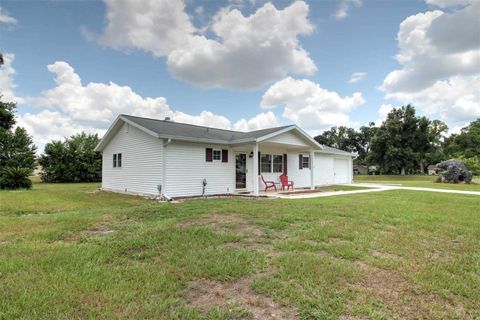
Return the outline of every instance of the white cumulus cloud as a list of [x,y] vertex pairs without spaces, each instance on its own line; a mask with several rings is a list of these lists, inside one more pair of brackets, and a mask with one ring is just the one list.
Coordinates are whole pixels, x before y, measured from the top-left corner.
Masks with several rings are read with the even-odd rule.
[[0,68],[0,95],[2,95],[2,100],[9,102],[22,102],[22,98],[16,97],[14,91],[16,86],[13,79],[16,72],[12,65],[16,55],[9,53],[3,54],[4,64]]
[[366,73],[364,72],[356,72],[352,74],[350,78],[349,83],[355,83],[360,81],[364,79],[366,75]]
[[335,13],[334,12],[334,17],[338,20],[345,19],[348,15],[348,14],[352,7],[359,7],[363,4],[361,0],[341,0],[339,5]]
[[183,0],[166,0],[120,1],[106,0],[107,25],[103,33],[96,38],[100,44],[117,49],[137,49],[149,52],[156,57],[166,57],[168,70],[174,77],[202,87],[224,87],[240,89],[254,88],[282,78],[291,73],[302,74],[310,74],[316,71],[316,67],[309,55],[300,45],[298,37],[312,33],[314,28],[308,18],[309,7],[304,1],[297,1],[279,11],[272,3],[267,3],[248,16],[244,16],[240,10],[234,6],[228,6],[219,10],[204,29],[200,30],[193,25],[190,17],[185,11],[185,4]]
[[17,20],[13,17],[8,14],[5,10],[0,7],[0,23],[9,24],[13,25],[17,23]]
[[271,85],[262,97],[261,106],[266,109],[274,108],[280,106],[284,106],[283,116],[292,121],[309,130],[319,130],[323,128],[328,128],[332,126],[347,125],[351,125],[351,121],[348,114],[352,109],[363,104],[365,100],[360,92],[356,92],[349,96],[341,97],[338,93],[321,88],[319,84],[306,79],[295,79],[288,77]]
[[[137,93],[129,86],[117,84],[113,82],[105,83],[92,82],[83,84],[80,76],[67,62],[58,61],[47,66],[48,70],[55,75],[55,86],[45,91],[38,97],[16,98],[22,108],[24,102],[40,111],[36,112],[18,113],[17,124],[26,128],[42,151],[45,144],[52,140],[58,140],[79,132],[97,133],[101,136],[116,117],[120,114],[126,114],[161,119],[168,117],[175,121],[179,122],[225,129],[246,130],[255,130],[279,125],[273,112],[262,113],[251,119],[241,119],[234,124],[226,117],[205,110],[196,115],[189,114],[178,110],[173,110],[168,104],[165,97],[143,97]],[[15,97],[13,86],[13,75],[15,71],[12,65],[13,55],[8,54],[5,59],[8,72],[7,82],[1,77],[5,74],[0,75],[0,88],[10,88],[9,95]]]
[[243,119],[239,120],[234,124],[233,129],[237,131],[250,131],[279,126],[279,122],[275,115],[272,111],[267,111],[269,112],[259,114],[249,120]]
[[37,113],[26,113],[17,116],[17,125],[26,129],[29,134],[33,136],[35,144],[40,147],[40,151],[42,151],[45,144],[53,140],[61,140],[64,138],[83,131],[90,133],[96,133],[101,136],[105,133],[106,129],[80,124],[67,115],[61,113],[57,111],[43,110]]
[[396,57],[402,68],[388,74],[380,88],[386,93],[386,98],[391,98],[405,104],[410,103],[419,108],[428,115],[440,114],[443,120],[453,125],[463,122],[472,120],[480,115],[480,95],[479,90],[480,64],[480,20],[477,15],[480,10],[480,1],[433,0],[428,2],[438,7],[448,9],[430,11],[414,15],[407,18],[401,23],[397,37],[400,50]]
[[119,114],[126,113],[148,117],[155,117],[171,115],[172,112],[164,97],[143,97],[136,93],[128,86],[119,85],[113,82],[107,83],[99,83],[93,82],[83,85],[79,76],[75,71],[68,63],[62,61],[58,61],[48,66],[48,70],[54,74],[56,85],[54,88],[47,90],[39,97],[30,99],[31,103],[51,109],[57,108],[64,113],[69,115],[73,120],[92,125],[105,125],[109,123]]
[[388,115],[395,107],[391,104],[382,104],[378,110],[378,118],[375,122],[376,127],[381,125],[383,121],[385,121]]

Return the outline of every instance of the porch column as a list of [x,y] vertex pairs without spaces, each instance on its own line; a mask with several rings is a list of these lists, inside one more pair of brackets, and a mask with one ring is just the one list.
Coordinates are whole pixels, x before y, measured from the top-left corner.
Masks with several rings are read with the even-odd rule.
[[253,149],[253,166],[252,170],[253,176],[253,190],[254,196],[259,196],[259,191],[258,172],[258,160],[259,162],[258,155],[259,150],[258,147],[258,143],[256,142]]
[[314,153],[313,149],[311,152],[310,150],[310,181],[311,179],[310,188],[311,190],[315,190],[315,173],[314,175],[315,169],[315,164],[314,159],[315,161]]

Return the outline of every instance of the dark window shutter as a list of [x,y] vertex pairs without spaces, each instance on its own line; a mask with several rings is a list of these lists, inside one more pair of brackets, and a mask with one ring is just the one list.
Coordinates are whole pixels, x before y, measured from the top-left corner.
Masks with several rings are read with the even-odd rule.
[[283,154],[283,172],[286,176],[288,174],[288,170],[287,167],[288,169],[287,163],[288,165],[287,160],[287,154]]
[[213,149],[211,148],[206,148],[206,162],[212,162],[213,160]]
[[261,173],[261,164],[260,157],[261,159],[261,154],[262,153],[258,152],[258,175],[262,174]]
[[227,161],[228,163],[228,150],[224,149],[222,149],[222,162],[226,163]]
[[117,162],[117,154],[113,154],[113,166],[115,169]]
[[299,168],[300,170],[303,169],[303,155],[301,154],[299,154]]

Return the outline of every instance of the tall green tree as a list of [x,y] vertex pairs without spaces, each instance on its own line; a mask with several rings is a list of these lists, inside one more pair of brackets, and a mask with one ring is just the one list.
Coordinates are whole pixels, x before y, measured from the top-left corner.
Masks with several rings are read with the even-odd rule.
[[33,143],[33,141],[24,128],[18,127],[14,128],[15,122],[15,114],[16,104],[11,102],[3,102],[0,94],[0,188],[4,189],[27,188],[31,187],[31,183],[27,176],[33,172],[35,165],[35,159],[36,147]]
[[399,173],[403,175],[409,170],[413,170],[418,158],[419,144],[416,140],[419,134],[418,132],[419,120],[415,115],[415,110],[412,106],[408,105],[400,108],[393,109],[388,115],[386,119],[378,129],[373,137],[370,151],[369,160],[374,163],[380,166],[381,172],[388,173]]
[[444,141],[443,145],[447,158],[456,158],[462,160],[468,168],[478,175],[480,175],[480,117],[462,129],[459,134],[453,134]]
[[427,151],[424,155],[424,162],[427,166],[431,164],[436,164],[446,159],[446,155],[443,148],[443,141],[448,130],[448,126],[443,122],[439,120],[434,120],[429,122],[428,129],[428,146]]
[[457,156],[462,156],[466,158],[476,157],[480,156],[480,117],[467,126],[461,129],[461,132],[458,134],[453,134],[445,140],[444,146],[446,154],[453,157]]
[[96,182],[101,181],[101,163],[102,159],[100,153],[93,150],[99,141],[98,135],[87,134],[83,132],[75,135],[62,141],[53,141],[45,145],[44,154],[39,158],[39,163],[42,167],[41,177],[43,181],[50,182]]
[[374,122],[370,122],[368,126],[362,126],[357,133],[357,150],[358,156],[356,162],[363,165],[368,165],[368,157],[372,143],[373,138],[378,130],[378,127],[376,127]]
[[319,135],[314,138],[318,143],[325,145],[349,152],[357,152],[357,145],[356,147],[357,140],[356,133],[354,129],[343,126],[335,126]]

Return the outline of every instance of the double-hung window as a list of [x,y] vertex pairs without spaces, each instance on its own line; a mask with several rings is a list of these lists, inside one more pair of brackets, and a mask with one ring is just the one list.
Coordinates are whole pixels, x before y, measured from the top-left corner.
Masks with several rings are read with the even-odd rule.
[[305,168],[310,168],[310,160],[309,156],[303,156],[302,159],[302,167]]
[[260,161],[261,172],[263,173],[267,173],[271,172],[272,168],[272,156],[269,154],[261,154]]
[[216,161],[220,161],[221,159],[221,150],[213,150],[213,160]]
[[269,154],[261,154],[260,159],[260,167],[261,173],[279,173],[283,172],[283,156],[281,155]]
[[273,155],[272,158],[272,172],[276,173],[280,173],[283,172],[283,156],[281,155]]
[[121,168],[122,166],[122,153],[116,153],[118,154],[113,154],[113,168]]

